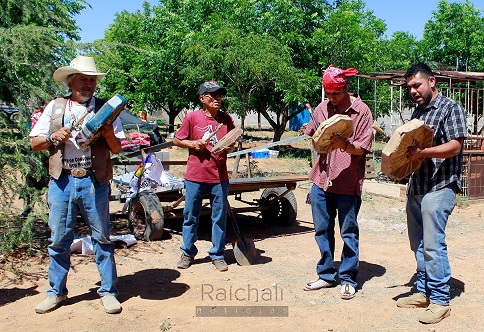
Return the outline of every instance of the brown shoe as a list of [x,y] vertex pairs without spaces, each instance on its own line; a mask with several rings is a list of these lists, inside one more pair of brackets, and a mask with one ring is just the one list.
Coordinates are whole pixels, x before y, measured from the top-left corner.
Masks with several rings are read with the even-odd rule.
[[397,306],[403,308],[424,308],[428,307],[430,302],[428,298],[424,295],[420,293],[416,293],[406,297],[397,299]]
[[228,266],[225,261],[224,259],[213,259],[212,262],[217,270],[223,272],[228,270]]
[[442,320],[450,315],[451,310],[449,305],[441,305],[433,303],[431,303],[425,311],[420,315],[419,320],[421,323],[428,324],[432,324],[440,322]]
[[182,254],[180,259],[177,264],[177,268],[182,269],[186,269],[193,263],[194,259],[195,258],[187,256],[183,254]]

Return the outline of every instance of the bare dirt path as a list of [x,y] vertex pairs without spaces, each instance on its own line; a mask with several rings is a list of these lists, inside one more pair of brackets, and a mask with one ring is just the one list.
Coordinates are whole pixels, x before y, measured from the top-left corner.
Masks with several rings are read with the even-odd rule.
[[[259,257],[256,265],[239,267],[235,262],[231,244],[226,246],[229,271],[222,273],[216,272],[206,254],[210,246],[210,229],[206,221],[201,227],[198,242],[199,254],[193,266],[186,270],[178,270],[175,266],[180,254],[181,236],[180,222],[169,221],[162,241],[140,242],[128,248],[115,249],[119,280],[120,299],[124,311],[118,315],[109,315],[103,312],[96,290],[99,285],[98,275],[93,256],[72,255],[72,267],[68,278],[69,298],[66,304],[53,312],[43,315],[35,314],[34,308],[44,297],[49,286],[47,281],[48,257],[37,257],[21,261],[5,260],[0,271],[0,331],[217,331],[483,331],[484,293],[482,286],[482,240],[484,236],[482,217],[484,206],[483,202],[473,202],[469,208],[455,210],[448,225],[447,236],[452,273],[451,285],[452,289],[451,316],[437,325],[425,326],[416,320],[421,309],[401,309],[396,307],[396,299],[411,292],[416,264],[409,248],[405,225],[404,204],[402,200],[365,193],[359,220],[360,226],[360,267],[358,292],[354,299],[346,301],[339,298],[339,287],[309,292],[302,290],[305,283],[316,278],[315,267],[319,254],[314,238],[310,208],[304,203],[310,183],[301,181],[295,191],[298,207],[297,223],[293,226],[276,226],[263,223],[256,213],[238,215],[241,231],[246,237],[254,239]],[[228,306],[229,310],[235,306],[248,306],[254,311],[240,317],[200,317],[196,310],[197,306],[212,307]],[[254,309],[261,305],[263,310],[276,307],[287,307],[287,317],[260,317]],[[267,160],[274,168],[294,167],[292,160]],[[336,252],[341,253],[341,240],[337,238]],[[229,230],[228,241],[235,240],[234,232]],[[112,213],[120,209],[119,204],[112,204]],[[258,198],[261,193],[256,193],[246,199]],[[117,226],[121,228],[124,221],[120,219]]]

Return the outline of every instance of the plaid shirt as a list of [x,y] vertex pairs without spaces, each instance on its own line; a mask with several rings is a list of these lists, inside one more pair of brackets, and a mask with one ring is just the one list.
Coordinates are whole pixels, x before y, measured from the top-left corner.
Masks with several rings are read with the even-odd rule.
[[[441,145],[455,139],[462,137],[467,138],[467,129],[466,112],[462,106],[457,102],[450,98],[446,97],[439,93],[437,97],[424,109],[419,106],[415,109],[412,115],[412,119],[416,118],[422,120],[434,130],[433,146]],[[458,191],[460,192],[461,188],[462,169],[463,159],[463,146],[459,154],[450,158],[425,158],[418,171],[411,174],[409,181],[409,187],[408,191],[412,192],[416,195],[422,195],[434,191],[440,190],[450,184],[455,182]]]
[[[361,196],[362,192],[363,182],[365,175],[366,157],[366,153],[371,150],[373,134],[372,123],[373,125],[373,118],[370,110],[358,95],[352,102],[351,106],[344,114],[349,116],[352,120],[353,124],[353,133],[348,140],[349,143],[355,143],[365,150],[364,155],[352,155],[339,149],[332,150],[329,154],[318,154],[316,161],[308,176],[317,186],[325,191],[337,194],[352,195],[357,195]],[[336,109],[327,99],[317,106],[314,112],[314,118],[319,124],[325,120],[336,114]],[[305,134],[312,136],[317,129],[311,120],[305,130]]]

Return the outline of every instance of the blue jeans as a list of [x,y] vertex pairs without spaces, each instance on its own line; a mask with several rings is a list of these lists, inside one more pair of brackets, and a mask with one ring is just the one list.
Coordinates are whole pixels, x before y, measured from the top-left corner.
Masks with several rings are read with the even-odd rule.
[[456,204],[456,196],[454,192],[449,186],[440,190],[422,195],[415,195],[410,192],[407,196],[406,205],[408,232],[410,243],[410,247],[415,254],[417,265],[417,278],[416,285],[417,291],[430,298],[430,302],[442,305],[448,305],[450,301],[450,286],[448,282],[451,276],[451,271],[448,258],[445,229],[448,219]]
[[77,216],[79,212],[86,222],[91,232],[91,238],[96,262],[101,279],[101,286],[98,290],[98,295],[103,296],[109,294],[117,296],[118,292],[116,286],[117,274],[114,256],[114,245],[110,240],[109,192],[110,186],[109,182],[101,185],[94,184],[89,174],[81,178],[77,178],[70,175],[63,175],[57,180],[51,179],[49,184],[48,201],[50,210],[49,217],[49,224],[52,242],[48,249],[50,257],[49,276],[49,281],[51,288],[46,294],[51,295],[67,295],[68,291],[66,286],[68,273],[70,268],[70,247],[73,242]]
[[357,221],[357,217],[361,204],[361,197],[357,195],[345,195],[326,192],[324,190],[313,184],[310,195],[313,220],[315,231],[315,238],[321,254],[321,258],[317,265],[316,271],[320,279],[334,283],[336,279],[337,272],[334,266],[335,234],[335,220],[337,214],[340,230],[340,234],[344,242],[339,269],[339,276],[341,284],[350,284],[356,287],[357,283],[356,281],[359,265],[359,229]]
[[212,260],[217,259],[224,259],[224,254],[226,242],[227,199],[229,186],[229,182],[217,183],[202,183],[185,180],[186,197],[185,200],[183,230],[183,244],[180,248],[184,255],[191,257],[195,257],[198,252],[195,243],[197,240],[197,231],[199,223],[199,218],[202,207],[203,196],[207,193],[210,200],[212,225],[212,247],[209,251],[209,255]]

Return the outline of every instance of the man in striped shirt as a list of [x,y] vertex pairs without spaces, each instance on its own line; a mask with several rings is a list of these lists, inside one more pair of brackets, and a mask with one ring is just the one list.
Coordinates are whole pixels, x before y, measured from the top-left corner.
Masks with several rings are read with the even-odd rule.
[[449,281],[451,274],[447,251],[445,228],[449,217],[456,204],[456,193],[461,192],[461,186],[463,155],[463,142],[466,137],[466,111],[455,101],[442,95],[436,88],[436,79],[430,68],[424,64],[416,64],[409,68],[405,75],[409,91],[417,106],[412,115],[412,119],[416,118],[422,120],[434,130],[433,147],[427,148],[417,145],[408,149],[407,159],[425,158],[419,170],[411,174],[407,193],[406,208],[409,240],[411,249],[415,254],[417,265],[416,293],[408,297],[397,299],[397,306],[405,308],[423,307],[427,309],[418,317],[421,323],[437,323],[450,315],[450,288]]

